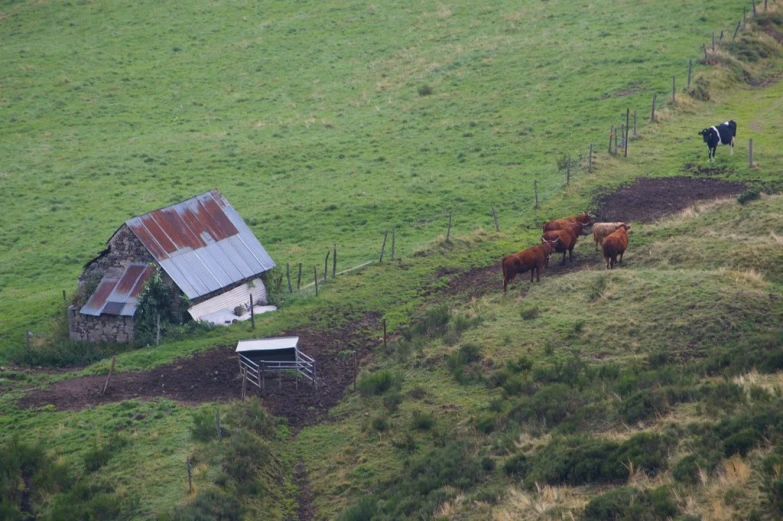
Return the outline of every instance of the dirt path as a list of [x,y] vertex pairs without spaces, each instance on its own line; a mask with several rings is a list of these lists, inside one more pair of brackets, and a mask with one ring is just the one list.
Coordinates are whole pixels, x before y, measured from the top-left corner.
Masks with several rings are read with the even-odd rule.
[[[46,389],[31,392],[20,400],[19,406],[29,408],[53,404],[60,410],[72,410],[135,398],[169,398],[188,404],[241,398],[241,383],[234,346],[219,346],[210,350],[148,371],[126,372],[114,375],[105,396],[101,394],[107,376],[78,377],[58,382]],[[295,378],[267,379],[265,391],[259,391],[251,385],[250,392],[259,393],[273,414],[287,418],[291,426],[298,427],[319,422],[325,418],[329,409],[338,403],[353,377],[351,360],[338,356],[339,351],[355,349],[360,360],[378,343],[380,323],[379,314],[367,314],[361,320],[353,321],[335,331],[299,330],[286,334],[299,336],[302,350],[317,360],[320,386],[316,392],[310,385],[300,381],[297,388]]]
[[[697,201],[738,196],[745,188],[745,184],[712,179],[685,177],[670,177],[668,178],[640,178],[612,193],[600,196],[596,200],[597,209],[595,214],[598,221],[611,222],[651,222],[664,216],[681,211]],[[717,175],[725,172],[709,168],[702,169],[696,165],[685,165],[701,175]]]

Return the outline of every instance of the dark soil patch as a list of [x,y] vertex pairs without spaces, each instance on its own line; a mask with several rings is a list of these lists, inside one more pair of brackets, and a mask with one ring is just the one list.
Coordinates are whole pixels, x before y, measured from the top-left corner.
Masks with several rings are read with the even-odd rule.
[[595,201],[595,214],[598,221],[613,222],[651,222],[664,216],[683,210],[697,201],[736,196],[746,188],[742,183],[711,179],[684,177],[670,177],[668,178],[640,178],[612,193],[600,196]]
[[[234,346],[219,346],[209,350],[148,371],[118,373],[112,377],[106,394],[102,396],[101,392],[106,381],[106,375],[74,378],[57,382],[47,389],[30,392],[18,402],[20,406],[28,408],[53,404],[60,410],[77,410],[90,406],[136,398],[144,399],[167,398],[189,404],[241,398],[241,382]],[[319,385],[317,392],[308,384],[300,381],[298,387],[293,376],[266,379],[265,391],[249,385],[249,393],[257,392],[274,415],[287,418],[290,425],[298,427],[315,423],[326,418],[329,409],[337,404],[354,376],[351,361],[337,355],[344,349],[356,349],[358,359],[363,359],[378,342],[380,315],[367,313],[361,320],[355,320],[336,330],[299,330],[282,334],[299,336],[302,350],[316,359]]]
[[309,480],[305,464],[301,458],[293,470],[294,477],[298,492],[297,498],[298,504],[298,521],[308,521],[314,518],[315,510],[313,503],[313,496],[312,491],[309,485]]

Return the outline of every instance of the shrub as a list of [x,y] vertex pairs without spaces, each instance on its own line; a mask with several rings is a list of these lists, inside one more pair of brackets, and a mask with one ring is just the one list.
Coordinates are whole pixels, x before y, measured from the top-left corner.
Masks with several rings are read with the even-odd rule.
[[190,428],[191,435],[194,440],[202,442],[207,442],[217,438],[217,431],[214,413],[207,409],[202,409],[192,413],[193,423]]
[[525,308],[521,310],[520,315],[523,320],[533,320],[539,316],[540,311],[538,306],[531,306]]
[[496,465],[494,460],[489,457],[484,456],[481,460],[481,466],[484,471],[488,473],[490,473],[494,471]]
[[749,188],[741,193],[741,194],[737,196],[737,200],[740,204],[744,204],[750,201],[759,199],[761,195],[760,190],[756,188]]
[[[226,413],[225,418],[225,423],[238,428],[246,429],[258,435],[268,438],[273,438],[277,437],[277,423],[274,419],[264,408],[260,399],[255,396],[249,396],[243,401],[238,401],[231,404]],[[212,439],[217,433],[215,422],[215,416],[204,410],[204,416],[203,425],[199,428],[204,429],[205,435],[209,429],[211,423],[211,431],[206,439]],[[227,427],[221,423],[224,438],[228,433]],[[206,416],[210,416],[209,421],[206,421]],[[198,439],[194,434],[194,438]]]
[[421,430],[428,430],[432,427],[434,423],[434,419],[430,413],[418,410],[414,410],[412,416],[412,422],[411,424],[414,429]]
[[665,521],[675,516],[679,510],[676,504],[669,496],[668,489],[663,487],[650,491],[644,491],[629,487],[615,489],[594,498],[587,505],[582,516],[582,521],[604,521],[608,520],[621,521]]
[[745,429],[724,439],[724,452],[726,457],[729,457],[735,454],[738,454],[744,457],[748,452],[754,448],[757,440],[757,434],[751,429]]
[[494,414],[489,413],[481,415],[476,422],[476,427],[478,431],[485,434],[489,434],[495,430],[497,417]]
[[214,488],[209,488],[200,492],[193,501],[177,509],[172,517],[172,521],[240,521],[242,518],[242,510],[240,502],[236,497],[222,492]]
[[620,405],[619,412],[624,421],[631,423],[635,423],[653,417],[654,415],[666,412],[667,408],[666,404],[660,392],[648,389],[644,389],[635,393],[623,401]]
[[699,457],[692,454],[685,457],[676,464],[672,470],[672,474],[675,480],[683,483],[694,484],[699,481]]
[[393,392],[384,396],[383,400],[383,404],[386,409],[391,413],[396,412],[400,404],[403,400],[402,395],[398,392]]
[[278,308],[283,306],[287,298],[286,288],[283,287],[283,280],[284,274],[281,268],[275,265],[272,269],[262,273],[261,277],[266,290],[267,302],[271,305],[277,306]]
[[426,84],[419,86],[417,90],[418,94],[423,97],[426,96],[433,94],[433,88],[430,86]]
[[374,430],[378,432],[384,432],[388,430],[390,426],[388,419],[385,415],[379,415],[374,417],[373,417],[371,421],[371,425]]
[[84,454],[83,458],[86,470],[90,472],[95,471],[106,465],[116,451],[128,444],[127,440],[118,436],[113,436],[104,446],[98,447],[97,443],[94,443],[92,448],[88,452]]
[[381,395],[393,388],[397,388],[398,384],[397,380],[393,374],[387,370],[382,370],[361,377],[358,382],[358,388],[362,396]]
[[518,478],[524,478],[529,469],[529,465],[527,457],[523,454],[517,454],[506,460],[503,466],[503,469],[506,474]]
[[515,361],[509,360],[506,363],[506,367],[511,371],[516,373],[523,372],[531,370],[534,364],[533,360],[523,355]]
[[409,341],[415,336],[434,338],[443,335],[447,328],[450,317],[448,308],[445,304],[429,308],[425,312],[423,318],[419,321],[408,331],[403,333]]

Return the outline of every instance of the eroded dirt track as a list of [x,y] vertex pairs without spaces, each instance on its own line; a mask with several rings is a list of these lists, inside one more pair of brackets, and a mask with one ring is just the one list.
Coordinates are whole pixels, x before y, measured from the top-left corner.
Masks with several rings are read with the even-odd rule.
[[[101,395],[107,376],[79,377],[61,381],[46,389],[33,391],[20,400],[20,407],[38,407],[53,403],[59,410],[77,410],[90,406],[136,398],[146,399],[169,398],[185,403],[200,403],[241,398],[241,382],[234,346],[220,346],[148,371],[123,372],[113,375],[105,395]],[[311,330],[299,330],[288,334],[299,336],[301,349],[317,360],[319,387],[316,392],[309,384],[300,380],[298,386],[292,377],[266,379],[265,390],[259,391],[255,386],[248,386],[250,393],[259,393],[273,414],[287,418],[290,425],[297,427],[318,422],[326,416],[329,408],[337,404],[353,377],[352,359],[338,356],[339,351],[355,349],[360,360],[378,343],[380,334],[379,315],[367,314],[360,320],[351,322],[333,331]]]
[[737,196],[745,189],[745,184],[714,179],[683,177],[669,177],[667,178],[640,178],[612,193],[597,198],[595,215],[599,222],[651,222],[664,216],[681,211],[698,201]]

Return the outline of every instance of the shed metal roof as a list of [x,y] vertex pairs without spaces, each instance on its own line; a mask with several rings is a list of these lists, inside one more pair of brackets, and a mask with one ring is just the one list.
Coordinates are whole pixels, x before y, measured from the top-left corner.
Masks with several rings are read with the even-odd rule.
[[175,283],[189,298],[194,299],[264,272],[274,267],[275,263],[231,204],[215,189],[187,200],[131,219],[125,222]]
[[247,340],[243,340],[238,342],[236,350],[237,353],[252,351],[277,350],[282,349],[293,349],[297,347],[299,337],[278,337],[276,338],[259,339]]
[[98,316],[102,314],[125,316],[134,316],[138,303],[138,297],[143,290],[144,284],[153,272],[153,269],[144,264],[129,264],[122,273],[117,270],[109,271],[101,280],[97,288],[90,297],[86,304],[80,309],[80,313],[87,315]]

